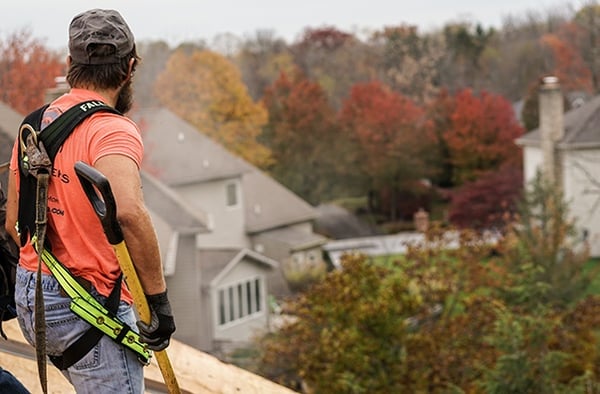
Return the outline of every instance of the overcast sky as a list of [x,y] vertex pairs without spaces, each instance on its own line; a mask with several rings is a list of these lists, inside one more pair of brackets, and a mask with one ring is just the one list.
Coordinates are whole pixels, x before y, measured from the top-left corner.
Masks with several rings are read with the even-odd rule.
[[335,26],[339,29],[359,34],[365,30],[406,23],[417,25],[422,32],[441,27],[448,22],[466,20],[480,22],[486,27],[499,27],[505,16],[523,16],[530,12],[545,14],[550,10],[563,9],[570,5],[578,8],[584,0],[573,1],[545,0],[335,0],[298,0],[294,1],[276,0],[168,0],[164,1],[116,0],[91,1],[79,0],[35,1],[31,0],[4,0],[0,9],[0,34],[4,35],[25,28],[30,29],[36,38],[43,39],[48,46],[59,49],[66,47],[68,24],[74,15],[89,8],[111,8],[119,10],[130,25],[137,40],[162,39],[171,44],[202,39],[210,43],[217,34],[228,33],[244,37],[263,29],[271,30],[290,43],[295,40],[305,27]]

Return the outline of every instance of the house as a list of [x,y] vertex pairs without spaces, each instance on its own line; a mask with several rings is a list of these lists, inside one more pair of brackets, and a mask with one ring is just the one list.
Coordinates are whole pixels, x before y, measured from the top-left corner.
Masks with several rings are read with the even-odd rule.
[[[23,116],[4,103],[0,102],[0,165],[7,163],[10,159],[13,145],[18,133],[19,127],[23,119]],[[3,190],[6,190],[7,180],[7,175],[6,171],[0,171],[0,183],[2,186]]]
[[575,221],[578,238],[588,243],[592,256],[600,256],[600,95],[568,112],[563,114],[563,95],[557,77],[545,77],[541,83],[539,97],[540,127],[517,139],[516,143],[523,148],[524,178],[526,183],[530,182],[539,170],[542,175],[562,188],[565,200],[569,203],[569,213]]
[[[165,108],[148,108],[139,110],[132,116],[140,125],[146,149],[144,171],[177,194],[187,209],[204,218],[208,231],[200,231],[183,238],[180,233],[176,248],[171,248],[171,256],[175,256],[176,267],[169,270],[167,279],[178,322],[177,338],[194,347],[218,354],[249,340],[257,333],[266,329],[269,317],[269,297],[273,295],[280,297],[291,294],[286,279],[286,267],[291,269],[298,265],[312,265],[323,264],[321,247],[326,239],[312,231],[312,223],[317,214],[315,209],[252,165],[231,153]],[[172,238],[176,232],[169,230],[162,243]]]
[[[141,171],[145,200],[153,220],[160,245],[172,304],[177,324],[177,334],[167,351],[182,389],[191,392],[221,393],[228,392],[271,393],[291,393],[292,391],[242,369],[223,362],[197,349],[205,348],[214,352],[216,346],[249,339],[253,333],[266,327],[268,318],[267,303],[266,274],[279,265],[276,261],[244,247],[232,247],[224,243],[214,248],[197,249],[197,236],[209,234],[209,215],[184,201],[180,195],[147,171]],[[29,388],[38,392],[37,371],[32,349],[25,343],[16,320],[3,323],[9,340],[0,340],[0,365],[14,373]],[[4,104],[0,103],[0,163],[8,161],[22,116]],[[158,365],[153,361],[146,371],[146,385],[154,392],[165,392]],[[50,389],[66,393],[73,390],[59,372],[50,366],[49,375]],[[229,168],[237,168],[237,160],[232,160],[233,165],[219,163],[218,170],[226,179]]]

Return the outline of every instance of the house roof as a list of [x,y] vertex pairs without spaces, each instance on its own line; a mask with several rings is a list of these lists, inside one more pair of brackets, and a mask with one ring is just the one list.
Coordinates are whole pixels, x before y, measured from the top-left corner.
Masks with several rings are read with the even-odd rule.
[[[23,118],[23,116],[15,111],[5,103],[0,102],[0,164],[4,164],[10,160],[13,145],[17,135],[19,127]],[[5,191],[6,187],[7,177],[7,172],[0,172],[0,183]]]
[[262,234],[262,236],[275,239],[278,241],[287,243],[289,245],[292,252],[297,251],[304,250],[320,246],[326,244],[328,240],[325,236],[310,232],[301,231],[292,227],[284,227],[277,229]]
[[276,268],[279,264],[274,260],[245,248],[239,249],[202,249],[198,251],[199,258],[197,260],[201,266],[202,277],[201,286],[213,286],[218,283],[225,276],[241,261],[245,259],[249,259],[268,269]]
[[246,230],[250,233],[259,232],[295,223],[314,220],[318,215],[316,209],[254,166],[230,152],[167,109],[163,108],[146,108],[138,111],[133,117],[140,125],[146,147],[144,166],[147,172],[153,174],[160,180],[172,186],[199,182],[238,177],[242,176],[242,185],[244,194]]
[[141,175],[143,186],[144,198],[147,204],[153,213],[161,217],[170,227],[179,232],[188,233],[207,232],[207,220],[203,212],[199,212],[189,209],[189,205],[184,202],[174,191],[151,175],[145,171],[141,171]]
[[9,136],[13,140],[16,138],[20,124],[23,119],[23,115],[20,114],[6,104],[0,101],[0,132]]
[[[600,94],[582,105],[565,113],[564,118],[564,125],[565,133],[563,139],[556,145],[560,149],[587,149],[600,148]],[[541,142],[541,136],[539,128],[524,135],[516,140],[517,144],[524,146],[539,146]]]
[[295,223],[314,220],[318,214],[315,208],[310,205],[292,192],[258,169],[254,167],[254,171],[244,174],[242,181],[242,185],[244,192],[246,226],[246,230],[250,233],[260,232]]
[[171,186],[182,185],[205,181],[238,177],[242,174],[251,170],[245,162],[228,152],[220,145],[199,131],[192,125],[177,116],[166,108],[147,108],[136,111],[131,117],[140,125],[145,146],[145,157],[143,165],[144,169],[163,182]]

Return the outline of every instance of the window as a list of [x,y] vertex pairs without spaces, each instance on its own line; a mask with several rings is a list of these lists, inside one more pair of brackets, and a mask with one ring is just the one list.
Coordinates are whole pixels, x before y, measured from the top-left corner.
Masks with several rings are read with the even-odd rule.
[[218,290],[218,309],[219,317],[218,319],[219,325],[222,325],[260,313],[262,311],[263,289],[261,278],[252,278],[252,279],[231,285]]
[[238,191],[237,184],[235,183],[228,183],[226,186],[226,203],[227,207],[233,207],[238,205]]

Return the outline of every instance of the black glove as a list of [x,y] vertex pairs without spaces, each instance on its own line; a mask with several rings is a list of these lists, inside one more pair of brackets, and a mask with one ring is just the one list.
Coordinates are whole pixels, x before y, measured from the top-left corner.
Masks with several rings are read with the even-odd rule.
[[156,351],[160,351],[166,348],[169,344],[170,338],[172,334],[176,329],[169,301],[167,295],[167,291],[154,295],[147,295],[146,298],[150,308],[151,314],[151,320],[149,325],[141,321],[137,321],[137,325],[140,331],[140,337],[141,341],[147,344],[149,349]]

